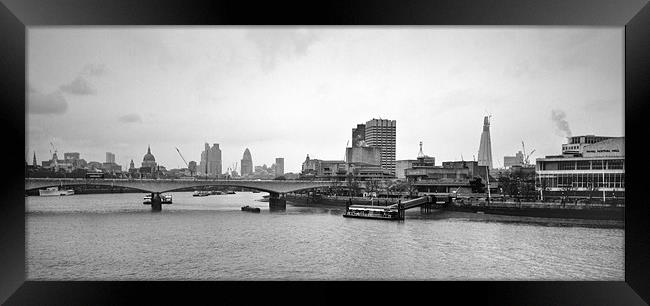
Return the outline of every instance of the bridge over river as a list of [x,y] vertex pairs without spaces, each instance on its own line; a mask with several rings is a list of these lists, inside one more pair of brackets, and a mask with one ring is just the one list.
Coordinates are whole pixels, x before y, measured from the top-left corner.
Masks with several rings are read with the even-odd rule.
[[283,195],[286,193],[323,187],[328,187],[333,186],[333,182],[329,181],[274,180],[227,180],[195,179],[191,180],[175,179],[86,179],[64,178],[25,178],[25,191],[50,187],[57,187],[86,185],[120,187],[129,188],[151,193],[152,195],[152,211],[159,211],[162,209],[160,195],[162,193],[181,189],[214,186],[222,186],[241,187],[268,192],[270,195],[269,205],[287,205]]

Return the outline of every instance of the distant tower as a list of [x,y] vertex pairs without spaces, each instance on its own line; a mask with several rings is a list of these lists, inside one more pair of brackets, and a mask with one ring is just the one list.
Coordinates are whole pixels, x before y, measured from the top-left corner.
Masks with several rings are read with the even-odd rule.
[[381,169],[388,170],[391,174],[395,175],[396,157],[396,120],[380,119],[373,119],[365,123],[365,142],[368,146],[381,148]]
[[201,154],[201,160],[199,164],[199,172],[204,172],[209,175],[218,175],[222,174],[222,152],[219,147],[220,144],[214,143],[212,147],[207,143],[204,144],[205,149]]
[[241,174],[242,176],[253,173],[253,166],[251,154],[248,148],[246,148],[244,152],[243,157],[241,161]]
[[421,140],[419,144],[420,146],[420,150],[417,157],[419,158],[423,158],[425,157],[425,153],[424,155],[422,148],[422,144],[423,144]]
[[490,133],[489,126],[490,128],[489,116],[484,116],[484,123],[483,130],[481,136],[479,149],[478,154],[478,166],[488,166],[489,170],[493,168],[492,160],[491,143]]
[[33,166],[36,167],[37,165],[36,157],[35,152],[34,150],[33,161]]
[[284,158],[276,158],[275,161],[275,174],[276,178],[278,176],[284,175]]
[[361,144],[365,142],[365,128],[366,128],[365,124],[357,124],[357,127],[352,129],[352,147],[357,147],[362,146]]
[[131,159],[130,166],[129,165],[129,170],[135,169],[135,165],[134,164],[133,159]]

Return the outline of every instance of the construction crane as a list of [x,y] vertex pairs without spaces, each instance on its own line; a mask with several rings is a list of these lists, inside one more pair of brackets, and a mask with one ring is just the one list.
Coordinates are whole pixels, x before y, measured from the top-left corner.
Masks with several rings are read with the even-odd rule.
[[526,154],[525,145],[523,141],[522,142],[522,146],[524,157],[524,164],[526,165],[530,165],[529,161],[529,157],[535,152],[535,149],[534,149],[528,154]]
[[51,141],[50,143],[51,145],[54,150],[55,155],[57,152],[56,148],[55,147]]
[[182,155],[179,149],[176,146],[176,149],[178,153],[188,168],[188,169],[190,172],[190,176],[193,176],[193,172],[192,169],[190,169],[189,165]]

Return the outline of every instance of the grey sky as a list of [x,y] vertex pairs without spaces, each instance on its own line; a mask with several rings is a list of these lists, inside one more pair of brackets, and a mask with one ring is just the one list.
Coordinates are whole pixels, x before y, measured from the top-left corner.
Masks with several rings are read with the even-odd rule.
[[116,153],[116,162],[126,167],[132,158],[138,167],[149,144],[158,162],[169,168],[185,166],[174,148],[178,147],[186,159],[198,161],[204,142],[221,144],[224,171],[241,158],[245,148],[250,148],[254,165],[272,164],[276,157],[285,157],[285,171],[298,172],[305,156],[322,159],[342,159],[353,127],[373,118],[397,119],[397,159],[414,159],[418,153],[418,143],[423,140],[425,153],[436,157],[437,162],[472,158],[477,154],[484,115],[492,114],[491,138],[495,166],[503,165],[503,155],[514,155],[525,140],[527,150],[537,149],[532,158],[558,153],[566,135],[559,120],[575,135],[586,134],[624,136],[623,27],[120,27],[29,27],[28,36],[27,148],[26,158],[30,164],[35,150],[39,161],[50,158],[50,141],[60,152],[79,152],[86,161],[104,161],[106,151]]

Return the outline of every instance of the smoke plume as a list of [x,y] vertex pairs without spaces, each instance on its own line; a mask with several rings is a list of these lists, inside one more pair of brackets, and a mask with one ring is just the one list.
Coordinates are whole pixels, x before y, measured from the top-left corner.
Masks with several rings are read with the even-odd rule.
[[572,134],[567,121],[565,120],[566,116],[565,112],[561,110],[552,110],[552,112],[551,117],[556,126],[557,131],[558,131],[564,134],[563,136],[570,137],[571,137]]

